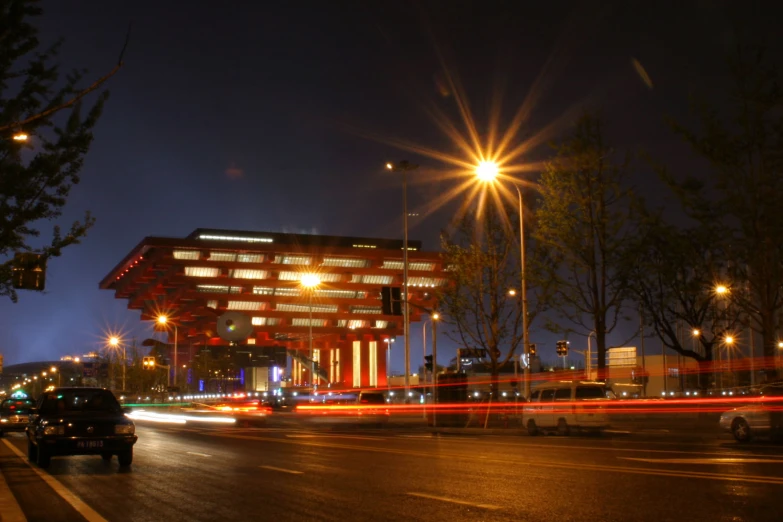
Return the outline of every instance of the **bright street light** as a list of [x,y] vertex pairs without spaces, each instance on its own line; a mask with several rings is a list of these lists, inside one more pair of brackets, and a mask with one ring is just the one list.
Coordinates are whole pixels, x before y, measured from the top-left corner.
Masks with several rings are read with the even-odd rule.
[[494,162],[488,161],[481,161],[476,168],[475,172],[478,178],[482,181],[487,182],[492,181],[496,179],[499,173],[499,169],[498,165]]
[[728,288],[724,285],[716,285],[715,290],[716,294],[720,295],[724,295],[728,292]]
[[318,286],[321,282],[319,277],[315,274],[307,273],[302,276],[300,281],[303,286],[307,288],[312,288]]
[[19,142],[25,142],[27,141],[29,137],[26,133],[22,132],[17,133],[13,135],[13,140]]
[[734,342],[734,338],[731,336],[726,336],[724,340],[725,343],[729,345],[730,345]]
[[112,347],[116,347],[119,345],[120,341],[118,337],[114,336],[113,336],[109,338],[109,343]]
[[700,336],[701,333],[699,329],[693,329],[692,334],[692,335],[696,337]]

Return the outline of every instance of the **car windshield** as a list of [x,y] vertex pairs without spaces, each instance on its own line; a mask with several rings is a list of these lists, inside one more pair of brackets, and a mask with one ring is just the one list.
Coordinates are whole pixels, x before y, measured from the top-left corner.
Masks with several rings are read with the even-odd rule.
[[104,390],[57,390],[44,394],[40,408],[40,413],[44,414],[72,412],[106,412],[117,413],[121,412],[121,407],[111,392]]
[[0,413],[6,415],[21,414],[25,414],[29,413],[29,409],[33,406],[33,401],[21,399],[6,399],[0,406]]

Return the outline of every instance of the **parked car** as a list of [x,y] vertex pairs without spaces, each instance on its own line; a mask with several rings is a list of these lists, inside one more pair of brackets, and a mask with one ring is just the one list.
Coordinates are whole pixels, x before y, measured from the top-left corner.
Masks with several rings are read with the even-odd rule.
[[546,383],[538,386],[532,392],[530,401],[523,404],[523,421],[529,435],[535,435],[543,431],[555,431],[560,435],[569,435],[572,430],[587,430],[599,432],[610,427],[609,417],[605,408],[606,402],[612,400],[613,394],[603,383],[588,381],[560,381]]
[[757,436],[766,436],[777,438],[783,436],[783,385],[770,385],[762,387],[759,394],[761,399],[749,405],[732,409],[722,414],[719,421],[719,425],[723,430],[731,432],[736,440],[740,442],[747,442]]
[[28,423],[30,410],[34,405],[34,401],[30,399],[12,398],[4,399],[0,405],[0,437],[6,432],[17,431],[24,431]]
[[133,446],[137,441],[134,422],[124,414],[130,410],[122,408],[113,394],[108,390],[100,388],[57,388],[43,393],[36,406],[31,410],[30,421],[26,428],[28,443],[28,459],[43,468],[48,467],[53,456],[87,455],[99,455],[108,462],[113,455],[117,455],[120,466],[130,466],[133,458]]

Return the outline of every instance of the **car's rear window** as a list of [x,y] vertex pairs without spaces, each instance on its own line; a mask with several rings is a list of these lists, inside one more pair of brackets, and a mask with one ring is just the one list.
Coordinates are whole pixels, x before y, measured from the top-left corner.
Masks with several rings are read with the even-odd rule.
[[104,390],[66,390],[56,391],[43,394],[40,411],[43,414],[73,412],[105,412],[118,413],[122,411],[118,402],[111,392]]
[[33,400],[28,400],[11,399],[3,401],[0,407],[0,411],[5,414],[24,414],[29,413],[29,409],[33,406]]
[[385,404],[385,398],[383,394],[373,393],[368,394],[362,394],[360,397],[360,404]]
[[604,388],[600,386],[577,386],[575,396],[576,399],[591,399],[604,398],[606,397],[606,393]]

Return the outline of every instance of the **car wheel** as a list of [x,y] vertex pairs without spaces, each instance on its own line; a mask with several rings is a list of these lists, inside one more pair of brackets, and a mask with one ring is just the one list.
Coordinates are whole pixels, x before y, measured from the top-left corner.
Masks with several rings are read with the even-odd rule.
[[732,423],[731,430],[734,437],[738,442],[747,442],[751,440],[751,432],[749,426],[745,420],[741,418],[736,418]]
[[120,466],[125,467],[132,465],[133,455],[133,448],[125,450],[118,453],[118,458]]
[[37,449],[37,464],[40,468],[44,469],[49,467],[51,462],[51,454],[44,448],[39,446]]
[[28,461],[33,462],[33,463],[37,461],[37,455],[38,449],[36,445],[34,444],[28,439],[28,444],[27,455]]
[[557,431],[558,435],[563,436],[567,436],[571,433],[569,427],[566,422],[565,419],[561,418],[558,421],[557,427]]
[[109,461],[112,459],[112,453],[104,452],[105,453],[101,453],[101,457],[103,460],[108,462]]
[[529,436],[536,436],[538,433],[538,429],[534,420],[530,419],[527,423],[527,432]]

